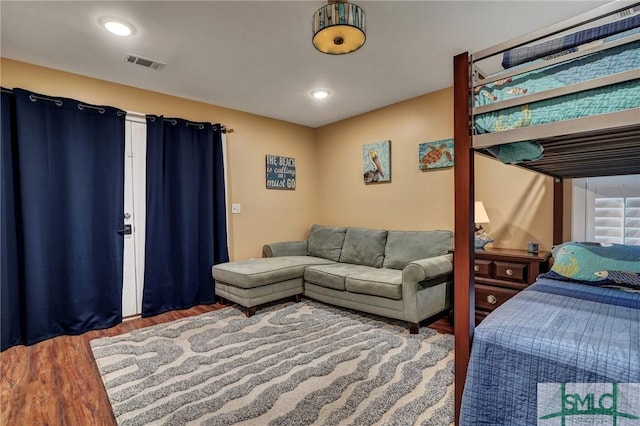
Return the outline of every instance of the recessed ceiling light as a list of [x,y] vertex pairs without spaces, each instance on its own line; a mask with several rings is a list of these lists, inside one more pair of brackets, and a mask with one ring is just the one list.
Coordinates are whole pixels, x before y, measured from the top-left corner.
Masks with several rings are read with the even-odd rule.
[[312,96],[317,99],[324,99],[328,97],[330,93],[326,90],[315,90],[311,92],[311,94]]
[[100,21],[101,25],[107,30],[112,33],[119,36],[128,36],[134,33],[134,27],[130,24],[120,19],[112,18],[101,18]]

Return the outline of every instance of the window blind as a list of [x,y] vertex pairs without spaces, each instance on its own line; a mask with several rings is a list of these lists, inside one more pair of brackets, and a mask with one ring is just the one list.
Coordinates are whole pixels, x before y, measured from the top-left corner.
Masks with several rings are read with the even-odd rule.
[[640,197],[601,197],[595,196],[594,226],[594,240],[597,242],[640,245]]
[[624,176],[614,176],[572,179],[572,240],[577,241],[589,241],[620,244],[640,245],[640,175],[628,175]]

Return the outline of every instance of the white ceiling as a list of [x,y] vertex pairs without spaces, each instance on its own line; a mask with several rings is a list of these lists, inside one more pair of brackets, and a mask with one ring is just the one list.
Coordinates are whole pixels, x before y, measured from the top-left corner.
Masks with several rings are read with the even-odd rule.
[[[1,26],[0,53],[4,57],[275,118],[312,127],[317,127],[452,85],[452,59],[455,54],[482,49],[602,5],[605,1],[544,1],[532,2],[510,1],[355,1],[366,13],[366,44],[359,50],[349,55],[333,56],[317,52],[311,42],[311,17],[326,1],[16,1],[1,0],[0,4]],[[111,35],[98,24],[104,15],[122,18],[136,26],[136,33],[128,39]],[[123,62],[126,53],[132,53],[167,63],[161,72]],[[308,95],[316,87],[332,91],[332,96],[319,102]]]

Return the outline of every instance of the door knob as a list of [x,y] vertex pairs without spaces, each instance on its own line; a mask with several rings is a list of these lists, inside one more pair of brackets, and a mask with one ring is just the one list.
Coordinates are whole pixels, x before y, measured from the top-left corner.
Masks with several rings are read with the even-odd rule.
[[128,212],[127,211],[124,215],[125,220],[126,219],[130,219],[131,218],[131,214]]

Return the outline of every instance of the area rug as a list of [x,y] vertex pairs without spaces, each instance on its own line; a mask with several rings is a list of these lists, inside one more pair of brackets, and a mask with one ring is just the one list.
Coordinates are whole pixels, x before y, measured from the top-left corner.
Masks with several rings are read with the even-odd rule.
[[321,425],[450,425],[453,421],[453,337],[422,327],[418,335],[410,335],[402,323],[305,300],[270,306],[248,319],[239,309],[232,307],[134,331],[118,336],[91,340],[91,347],[116,418],[119,425]]

